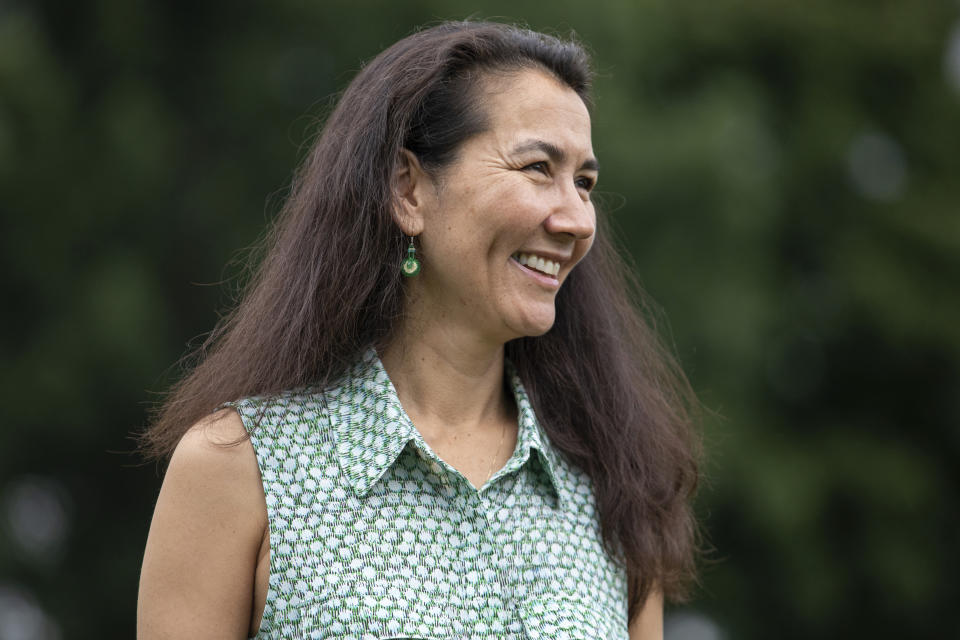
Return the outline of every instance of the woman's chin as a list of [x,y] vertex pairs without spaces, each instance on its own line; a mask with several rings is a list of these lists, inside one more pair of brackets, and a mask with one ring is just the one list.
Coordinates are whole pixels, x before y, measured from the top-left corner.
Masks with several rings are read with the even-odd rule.
[[555,320],[555,313],[552,306],[548,313],[543,312],[533,315],[529,315],[508,324],[515,338],[526,337],[535,337],[540,336],[546,333],[553,327]]

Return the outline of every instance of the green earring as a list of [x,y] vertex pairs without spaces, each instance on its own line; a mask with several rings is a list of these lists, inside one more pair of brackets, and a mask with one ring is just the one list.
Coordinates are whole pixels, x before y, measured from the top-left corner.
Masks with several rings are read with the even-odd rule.
[[401,265],[401,271],[404,276],[409,277],[415,276],[419,273],[421,266],[416,257],[416,252],[414,244],[413,237],[410,237],[410,243],[407,252],[407,256]]

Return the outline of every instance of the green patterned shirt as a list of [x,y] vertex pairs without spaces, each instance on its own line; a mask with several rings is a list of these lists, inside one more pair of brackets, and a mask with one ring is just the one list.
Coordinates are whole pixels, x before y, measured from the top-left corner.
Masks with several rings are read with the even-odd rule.
[[590,478],[552,447],[538,422],[519,378],[509,361],[506,373],[519,413],[518,441],[511,459],[478,490],[432,451],[405,413],[376,352],[370,349],[342,379],[325,392],[304,389],[228,403],[237,409],[251,437],[262,476],[268,513],[271,551],[268,595],[258,639],[323,639],[376,640],[406,638],[493,640],[627,638],[626,579],[624,569],[607,554],[602,544]]

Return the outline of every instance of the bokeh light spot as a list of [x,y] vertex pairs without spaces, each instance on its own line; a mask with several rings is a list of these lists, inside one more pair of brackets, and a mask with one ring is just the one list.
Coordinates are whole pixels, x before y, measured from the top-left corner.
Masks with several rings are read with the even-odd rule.
[[664,640],[724,640],[725,635],[717,624],[710,618],[704,614],[693,610],[686,610],[669,613],[665,618],[664,623]]
[[40,607],[34,598],[28,593],[15,585],[0,583],[0,637],[4,640],[60,640],[61,634],[58,625]]
[[15,480],[9,484],[3,495],[2,506],[5,523],[15,543],[27,554],[36,560],[47,562],[54,560],[58,556],[68,531],[69,520],[65,491],[52,479],[30,476]]
[[947,44],[944,56],[944,73],[948,84],[956,91],[960,94],[960,22],[958,22],[947,39]]
[[869,132],[856,137],[850,144],[847,154],[847,164],[850,179],[857,192],[868,199],[882,201],[890,201],[899,198],[903,193],[906,184],[907,170],[906,160],[901,147],[895,140],[885,134],[877,132]]

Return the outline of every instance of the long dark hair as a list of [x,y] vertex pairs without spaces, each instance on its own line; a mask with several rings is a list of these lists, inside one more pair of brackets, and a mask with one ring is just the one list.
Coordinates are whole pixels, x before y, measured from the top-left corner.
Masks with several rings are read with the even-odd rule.
[[[385,348],[405,303],[399,268],[406,245],[392,217],[392,178],[403,147],[414,152],[428,172],[439,172],[453,161],[463,141],[487,128],[482,99],[475,92],[483,75],[539,68],[572,88],[589,107],[592,74],[588,55],[579,44],[508,25],[469,21],[443,23],[410,35],[378,55],[351,81],[295,176],[288,199],[266,242],[265,256],[235,309],[219,323],[195,354],[196,366],[172,388],[141,440],[147,456],[166,459],[187,429],[225,401],[312,384],[323,389],[334,381],[365,347]],[[697,444],[689,409],[695,405],[688,382],[645,318],[645,303],[629,269],[609,239],[601,212],[595,244],[558,292],[555,327],[542,336],[513,340],[505,347],[527,389],[536,412],[553,443],[593,479],[604,542],[626,564],[631,618],[655,587],[671,599],[680,600],[693,577],[697,534],[689,502],[697,481]]]

